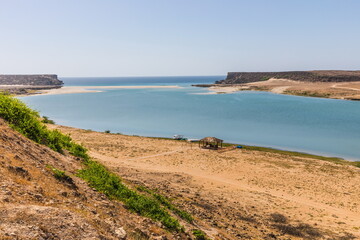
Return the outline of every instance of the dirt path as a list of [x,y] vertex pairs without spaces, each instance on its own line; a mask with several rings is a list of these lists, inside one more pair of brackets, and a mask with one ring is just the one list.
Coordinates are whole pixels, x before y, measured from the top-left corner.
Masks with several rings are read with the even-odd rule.
[[343,89],[351,90],[360,91],[360,88],[347,87],[343,87],[339,86],[341,84],[335,84],[330,87],[334,88]]

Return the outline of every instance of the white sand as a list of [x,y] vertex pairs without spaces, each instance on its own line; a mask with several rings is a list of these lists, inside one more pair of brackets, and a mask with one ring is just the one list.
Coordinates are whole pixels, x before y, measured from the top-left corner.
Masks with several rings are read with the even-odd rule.
[[70,86],[68,87],[64,87],[56,89],[42,90],[38,91],[43,95],[51,95],[66,94],[83,93],[100,92],[104,92],[101,90],[108,89],[145,89],[152,88],[150,89],[169,88],[182,88],[178,86]]

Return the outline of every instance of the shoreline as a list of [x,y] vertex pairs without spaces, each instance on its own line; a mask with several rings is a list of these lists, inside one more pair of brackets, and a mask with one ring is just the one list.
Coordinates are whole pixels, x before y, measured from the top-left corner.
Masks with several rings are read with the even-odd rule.
[[[242,149],[259,151],[263,152],[278,153],[287,155],[292,156],[297,156],[306,157],[314,159],[332,162],[343,164],[360,166],[360,159],[356,160],[354,159],[332,156],[324,154],[317,153],[313,153],[300,150],[291,150],[279,147],[273,147],[256,145],[252,145],[240,143],[228,142],[223,142],[223,148],[218,150],[221,150],[230,147],[240,145],[242,146]],[[129,137],[134,137],[163,140],[166,140],[178,142],[183,142],[190,143],[186,140],[176,140],[170,137],[151,136],[141,135],[136,135],[111,132],[107,133],[90,129],[84,129],[76,127],[62,125],[56,124],[51,124],[54,126],[62,128],[62,127],[75,129],[81,131],[86,131],[100,133],[100,134],[104,133],[113,135],[117,135]],[[194,144],[198,144],[198,142],[190,142]]]

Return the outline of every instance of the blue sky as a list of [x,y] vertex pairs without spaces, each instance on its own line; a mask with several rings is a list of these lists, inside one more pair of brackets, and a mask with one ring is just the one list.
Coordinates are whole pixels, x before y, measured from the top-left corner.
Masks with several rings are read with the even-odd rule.
[[61,76],[119,76],[224,75],[230,71],[273,71],[329,69],[360,70],[360,1],[356,0],[195,0],[41,0],[0,0],[0,73],[13,74],[55,73]]

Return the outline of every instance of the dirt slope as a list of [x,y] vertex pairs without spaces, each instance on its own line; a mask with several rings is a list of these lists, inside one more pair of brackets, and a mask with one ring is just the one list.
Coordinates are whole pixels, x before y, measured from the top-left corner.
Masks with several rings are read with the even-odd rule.
[[[159,227],[159,225],[146,218],[140,217],[126,210],[121,203],[110,201],[103,195],[90,188],[80,179],[75,176],[76,172],[81,166],[79,160],[73,157],[61,155],[41,145],[36,144],[10,129],[4,121],[0,118],[0,239],[126,239],[160,239],[164,236],[168,239],[177,239],[173,235]],[[57,180],[54,176],[53,172],[49,169],[49,165],[57,169],[65,171],[73,180],[68,182]]]

